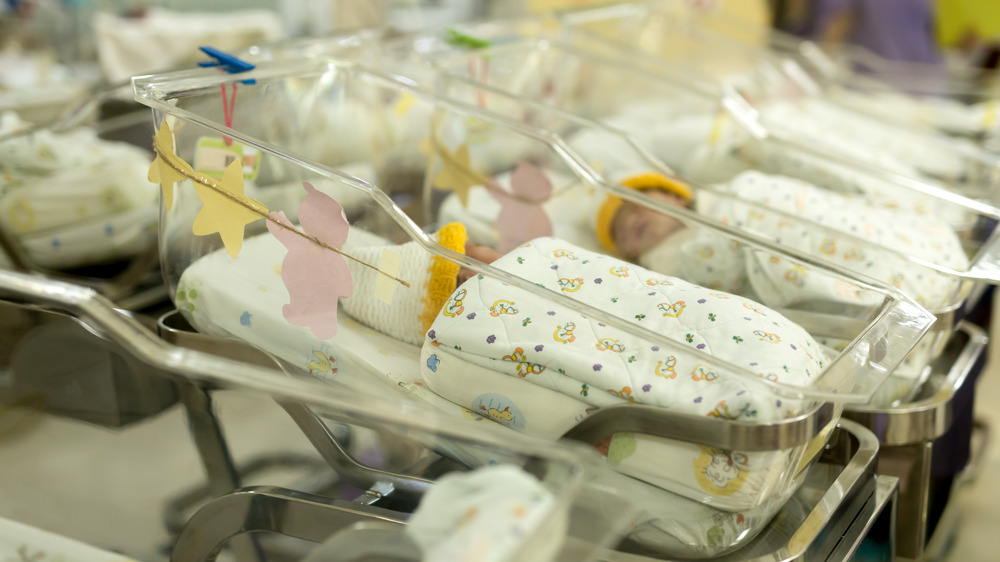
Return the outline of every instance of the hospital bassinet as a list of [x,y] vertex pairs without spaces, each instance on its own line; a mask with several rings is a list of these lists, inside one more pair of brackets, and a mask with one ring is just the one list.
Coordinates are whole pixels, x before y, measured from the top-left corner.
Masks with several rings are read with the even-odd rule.
[[158,211],[155,186],[151,189],[145,174],[152,157],[147,140],[152,131],[147,114],[119,97],[128,92],[123,86],[101,90],[51,123],[32,124],[23,121],[13,112],[4,113],[0,134],[0,239],[3,243],[0,263],[4,267],[37,272],[93,286],[127,306],[142,306],[163,297],[156,269],[156,226]]
[[[730,106],[635,69],[549,41],[528,39],[499,41],[495,47],[435,56],[431,62],[446,72],[439,78],[440,92],[560,136],[566,144],[609,180],[620,181],[645,170],[677,175],[703,184],[686,183],[700,212],[735,226],[810,252],[818,258],[900,288],[939,316],[935,334],[928,337],[895,378],[900,382],[879,399],[883,404],[903,400],[919,386],[929,361],[939,353],[956,323],[968,308],[977,304],[980,288],[995,281],[996,212],[990,207],[943,192],[921,191],[919,187],[860,167],[828,161],[823,153],[777,139],[760,130],[738,110],[729,115],[724,109]],[[892,240],[858,219],[869,205],[880,222],[898,220],[901,239],[934,225],[938,233],[928,236],[935,244],[949,242],[936,251]],[[804,187],[786,178],[798,179],[833,192]],[[491,222],[490,211],[480,210],[481,221]],[[737,142],[735,129],[743,133],[751,141]],[[719,255],[717,268],[722,270],[725,259]],[[781,173],[781,178],[755,172]],[[779,158],[790,165],[774,166]]]
[[[674,555],[711,556],[751,539],[795,488],[840,409],[834,402],[866,400],[922,335],[933,319],[905,296],[820,266],[810,257],[677,208],[661,211],[766,263],[775,259],[837,283],[857,300],[832,320],[827,310],[792,317],[818,337],[835,336],[847,344],[839,351],[829,350],[821,372],[762,377],[753,368],[708,355],[694,333],[670,339],[587,302],[565,296],[585,283],[582,278],[561,278],[553,288],[525,273],[515,273],[518,255],[509,253],[502,268],[463,256],[452,230],[442,223],[440,210],[486,183],[517,217],[497,222],[504,244],[513,248],[542,234],[544,222],[516,220],[536,216],[539,194],[550,190],[556,204],[603,190],[634,201],[636,194],[618,185],[604,182],[552,135],[425,92],[411,82],[348,63],[285,59],[233,77],[203,70],[134,79],[136,98],[153,107],[159,127],[156,143],[165,201],[160,237],[164,272],[178,308],[202,332],[243,339],[276,356],[290,371],[396,401],[400,391],[422,406],[555,437],[564,434],[600,448],[628,474],[610,484],[619,494],[645,498],[629,539]],[[772,396],[779,409],[794,413],[785,420],[770,411],[731,414],[724,405],[695,397],[691,406],[674,411],[638,404],[653,384],[626,383],[611,389],[579,383],[570,397],[486,370],[476,371],[481,390],[433,375],[448,361],[467,361],[471,378],[475,356],[461,353],[462,340],[416,336],[407,328],[433,301],[422,278],[449,279],[461,265],[481,273],[470,281],[508,291],[531,308],[501,299],[479,312],[477,302],[461,302],[464,288],[432,291],[448,302],[436,321],[460,315],[481,330],[515,320],[523,328],[569,318],[614,336],[598,340],[594,353],[622,354],[621,336],[663,357],[658,366],[666,380],[727,381],[738,395]],[[538,374],[543,364],[530,359],[574,337],[574,327],[562,322],[551,343],[526,349],[500,333],[476,345],[500,344],[509,353],[496,364]],[[679,459],[684,454],[699,469],[657,473],[639,459]],[[639,352],[587,370],[609,376],[626,372],[609,366],[651,360]],[[228,120],[223,112],[219,87],[239,85],[239,98]],[[718,292],[747,311],[738,321],[750,322],[770,309]],[[714,455],[739,482],[707,482]],[[607,274],[585,282],[612,287],[630,272],[613,266]],[[530,403],[537,392],[563,401],[556,412]],[[663,302],[662,318],[680,316],[685,302]],[[778,335],[758,328],[753,345],[782,342]],[[673,281],[657,277],[643,280],[655,296]],[[566,268],[579,265],[571,248],[543,259],[566,259]],[[673,359],[691,357],[691,373],[673,373]],[[231,152],[231,157],[206,159],[205,147]],[[401,309],[415,310],[413,317],[391,315]],[[717,315],[709,310],[703,321],[711,325]],[[741,345],[746,337],[720,338]],[[222,161],[223,171],[205,164]]]
[[[772,29],[762,33],[768,50],[794,60],[814,83],[814,89],[829,100],[874,117],[904,125],[930,127],[953,136],[970,138],[981,144],[995,136],[997,128],[996,97],[986,80],[977,78],[972,72],[956,74],[939,65],[887,60],[859,45],[843,45],[835,52],[826,51],[818,44]],[[709,16],[708,20],[728,31],[743,27],[741,22]]]
[[988,79],[970,68],[948,68],[946,64],[931,64],[889,60],[859,45],[844,44],[833,50],[785,32],[750,25],[738,19],[712,13],[688,11],[679,15],[684,20],[710,34],[714,42],[729,40],[734,46],[755,51],[764,56],[786,57],[799,65],[798,78],[806,87],[835,102],[879,119],[893,121],[900,124],[929,126],[954,136],[969,137],[981,142],[994,135],[997,125],[995,108],[996,100]]
[[600,10],[573,12],[562,18],[561,37],[574,45],[593,51],[624,58],[634,64],[648,67],[654,72],[665,72],[749,104],[758,114],[759,120],[774,134],[780,134],[794,141],[820,147],[831,155],[865,162],[868,166],[938,184],[968,197],[985,199],[996,205],[994,186],[1000,181],[997,157],[962,139],[951,138],[928,129],[891,124],[829,101],[814,80],[793,61],[715,34],[654,2],[622,5]]

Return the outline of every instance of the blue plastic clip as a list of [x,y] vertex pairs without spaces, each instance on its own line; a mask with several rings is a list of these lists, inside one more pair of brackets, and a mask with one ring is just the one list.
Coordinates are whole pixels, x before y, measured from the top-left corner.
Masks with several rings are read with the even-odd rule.
[[[253,70],[256,66],[234,56],[209,46],[202,46],[198,48],[214,61],[202,61],[197,64],[202,67],[221,67],[225,72],[233,74]],[[254,79],[242,80],[242,84],[256,84]]]

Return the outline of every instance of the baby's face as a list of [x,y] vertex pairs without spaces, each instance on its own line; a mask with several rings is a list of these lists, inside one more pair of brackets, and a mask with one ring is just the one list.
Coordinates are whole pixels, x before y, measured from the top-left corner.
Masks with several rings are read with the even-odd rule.
[[[612,226],[612,237],[627,259],[636,259],[676,232],[684,228],[684,224],[677,219],[653,209],[625,201],[616,213]],[[686,206],[686,202],[680,197],[672,193],[654,189],[644,192],[650,197],[680,206]]]

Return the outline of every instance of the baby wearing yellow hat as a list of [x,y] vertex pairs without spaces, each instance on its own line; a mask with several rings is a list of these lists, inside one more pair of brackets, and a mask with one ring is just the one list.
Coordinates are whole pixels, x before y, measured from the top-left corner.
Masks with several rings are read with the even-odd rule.
[[[645,261],[644,257],[661,245],[666,239],[685,230],[684,224],[674,217],[645,206],[623,200],[616,196],[608,196],[598,209],[595,222],[595,233],[602,246],[609,252],[632,261]],[[629,177],[619,183],[625,186],[645,193],[648,197],[671,204],[686,207],[692,203],[693,193],[687,185],[656,173],[646,173]]]

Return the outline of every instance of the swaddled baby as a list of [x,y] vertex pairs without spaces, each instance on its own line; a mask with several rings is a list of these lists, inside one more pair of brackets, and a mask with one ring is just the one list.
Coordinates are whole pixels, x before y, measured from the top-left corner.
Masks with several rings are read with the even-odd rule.
[[[621,183],[669,205],[687,206],[701,214],[895,286],[928,308],[948,307],[966,288],[956,276],[943,275],[929,266],[911,262],[911,256],[940,267],[961,271],[968,268],[968,259],[955,232],[943,222],[932,217],[903,211],[871,207],[863,200],[834,193],[788,177],[749,171],[737,175],[731,182],[695,193],[684,183],[651,172],[625,178]],[[670,274],[710,287],[752,296],[773,307],[808,306],[817,311],[839,310],[846,304],[859,302],[856,292],[832,276],[804,268],[750,248],[708,229],[687,228],[679,219],[646,206],[592,193],[584,186],[563,192],[543,206],[553,225],[554,234],[580,246],[618,256],[658,272]],[[455,198],[447,199],[440,214],[449,219],[468,223],[473,240],[492,243],[499,207],[481,187],[472,189],[468,207],[463,209]]]
[[[693,206],[699,213],[758,234],[902,289],[919,303],[930,308],[947,306],[964,287],[955,277],[944,275],[892,252],[896,251],[948,269],[966,270],[969,263],[957,235],[945,224],[932,218],[894,210],[872,208],[863,202],[824,190],[795,179],[749,171],[718,187],[718,192],[702,190],[696,201],[686,185],[653,173],[626,179],[622,184],[645,192],[648,196],[672,204]],[[815,273],[758,252],[752,252],[710,231],[692,232],[675,218],[643,206],[610,197],[603,202],[596,215],[596,235],[608,252],[626,257],[656,271],[674,272],[707,285],[737,291],[746,284],[767,304],[787,306],[820,301],[839,303],[857,301],[837,279]]]
[[44,267],[65,268],[123,258],[148,249],[155,238],[155,227],[158,216],[156,188],[145,179],[151,156],[145,151],[129,144],[104,140],[92,130],[83,127],[59,134],[47,129],[29,132],[30,125],[11,112],[5,112],[0,118],[0,220],[8,231],[18,236],[31,258]]

